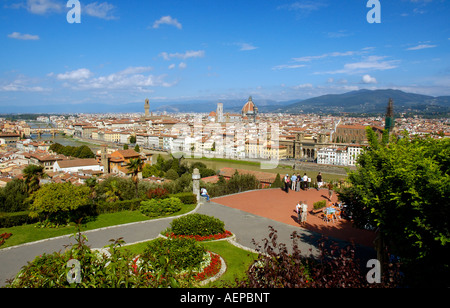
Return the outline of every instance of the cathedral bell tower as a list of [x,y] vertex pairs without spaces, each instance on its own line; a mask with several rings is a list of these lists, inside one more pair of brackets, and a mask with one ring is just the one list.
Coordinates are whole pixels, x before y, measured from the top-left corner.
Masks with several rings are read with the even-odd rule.
[[387,110],[385,118],[385,129],[389,131],[390,132],[393,130],[394,126],[394,108],[393,104],[394,104],[392,99],[389,99]]
[[145,117],[148,117],[150,115],[149,111],[150,107],[149,100],[148,97],[145,101],[145,107],[144,105],[145,111]]

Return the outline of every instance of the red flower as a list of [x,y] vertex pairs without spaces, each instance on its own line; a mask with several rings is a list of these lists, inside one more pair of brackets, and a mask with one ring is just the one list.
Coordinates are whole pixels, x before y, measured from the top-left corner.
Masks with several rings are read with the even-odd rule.
[[192,238],[196,240],[197,241],[211,240],[212,239],[216,240],[226,238],[231,236],[233,234],[229,231],[227,229],[224,233],[211,235],[204,236],[196,235],[175,235],[173,232],[169,234],[170,233],[166,233],[166,236],[170,238]]
[[208,252],[211,256],[211,261],[209,265],[203,271],[203,272],[197,274],[193,277],[198,281],[201,281],[214,276],[219,272],[221,267],[221,263],[219,255],[214,254],[210,252]]

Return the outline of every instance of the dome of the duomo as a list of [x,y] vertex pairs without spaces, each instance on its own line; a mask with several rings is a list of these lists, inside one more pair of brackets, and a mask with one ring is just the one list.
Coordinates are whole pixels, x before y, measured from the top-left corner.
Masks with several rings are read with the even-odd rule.
[[242,111],[242,115],[252,114],[257,113],[257,108],[255,104],[253,103],[252,98],[250,95],[248,102],[243,106],[241,113]]

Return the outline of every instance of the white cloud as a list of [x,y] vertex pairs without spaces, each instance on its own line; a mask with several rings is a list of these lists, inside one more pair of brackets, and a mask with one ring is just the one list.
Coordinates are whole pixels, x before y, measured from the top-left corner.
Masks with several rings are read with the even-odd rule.
[[179,65],[180,70],[181,69],[185,69],[187,66],[187,64],[183,62],[182,61]]
[[307,65],[299,64],[293,64],[291,65],[279,65],[272,68],[272,70],[276,70],[289,69],[294,69],[304,67]]
[[92,72],[88,69],[84,68],[73,71],[64,73],[65,74],[59,74],[55,77],[59,80],[64,80],[81,81],[87,79],[88,79],[92,76]]
[[33,79],[22,75],[18,75],[13,81],[1,82],[0,80],[0,92],[40,92],[49,91],[49,89],[46,89],[40,86],[33,85],[40,81],[35,79]]
[[376,84],[377,82],[376,78],[373,77],[367,74],[362,77],[362,82],[366,84],[372,84],[370,83]]
[[434,48],[438,46],[437,45],[421,44],[420,45],[413,47],[408,48],[407,50],[418,50],[430,48]]
[[159,28],[160,25],[165,24],[169,25],[174,26],[179,29],[182,29],[182,24],[178,22],[178,20],[173,18],[170,16],[163,16],[158,20],[154,22],[153,27],[154,29]]
[[39,86],[31,87],[18,84],[14,82],[13,82],[6,85],[0,86],[0,92],[43,92],[47,90]]
[[31,13],[41,15],[52,12],[61,12],[63,7],[62,2],[53,0],[27,0],[26,5],[27,10]]
[[187,51],[184,53],[174,53],[168,54],[170,53],[164,52],[160,53],[160,56],[162,56],[164,60],[169,60],[172,58],[186,59],[191,58],[199,58],[204,57],[205,53],[203,50],[199,50],[197,51]]
[[[104,76],[92,78],[93,74],[89,69],[84,68],[62,74],[55,75],[57,79],[63,81],[70,81],[63,84],[64,87],[71,88],[75,90],[129,90],[133,91],[146,92],[150,91],[147,87],[157,87],[155,86],[170,87],[176,83],[169,83],[164,81],[165,75],[157,76],[142,74],[153,69],[150,67],[130,67],[121,71]],[[53,76],[52,73],[47,76]]]
[[83,7],[82,11],[82,15],[84,13],[90,16],[99,18],[107,20],[117,19],[118,18],[113,15],[113,12],[115,8],[115,6],[106,2],[101,3],[95,2],[93,2]]
[[301,0],[293,3],[279,6],[278,9],[286,9],[292,11],[302,12],[304,14],[308,14],[321,8],[326,6],[326,4],[319,2],[321,1],[315,1]]
[[174,69],[176,65],[174,64],[170,64],[172,65],[169,65],[168,69]]
[[349,63],[345,64],[343,69],[333,71],[321,72],[317,72],[313,74],[349,74],[364,73],[368,71],[387,70],[397,68],[398,60],[394,60],[382,61],[387,57],[377,56],[369,56],[359,62]]
[[328,53],[320,55],[314,56],[308,56],[297,58],[293,58],[294,61],[301,62],[309,62],[313,60],[321,59],[329,57],[337,57],[350,56],[363,53],[365,52],[355,51],[347,51],[345,52],[336,52]]
[[124,70],[119,72],[118,74],[124,75],[137,74],[149,71],[153,69],[152,67],[130,67]]
[[9,39],[10,38],[22,40],[38,40],[40,39],[38,35],[22,34],[18,32],[13,32],[13,33],[8,35]]
[[259,47],[254,46],[254,45],[247,43],[236,43],[236,45],[241,46],[240,51],[248,51],[257,49]]
[[307,84],[301,84],[293,87],[293,89],[309,89],[313,88],[313,85],[309,83],[305,83]]

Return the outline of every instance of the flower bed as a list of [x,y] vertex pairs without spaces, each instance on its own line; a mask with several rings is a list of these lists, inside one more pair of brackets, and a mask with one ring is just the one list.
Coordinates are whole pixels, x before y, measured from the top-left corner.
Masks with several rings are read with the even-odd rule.
[[207,279],[213,277],[218,274],[221,268],[221,263],[220,256],[211,252],[207,251],[209,252],[211,258],[210,259],[209,265],[204,268],[203,271],[195,275],[194,276],[195,280],[200,281],[206,280]]
[[[200,265],[198,269],[196,274],[192,275],[196,282],[200,282],[215,276],[220,272],[222,265],[221,259],[219,255],[208,251],[206,252],[204,260]],[[138,274],[142,267],[142,261],[141,256],[137,255],[132,261],[131,266],[133,274]],[[153,272],[147,272],[146,275],[149,279],[154,279],[157,275]],[[178,273],[182,275],[187,273],[187,271],[182,271]],[[161,278],[164,279],[164,277]]]
[[9,238],[13,235],[10,233],[3,233],[5,234],[1,234],[0,237],[0,246],[2,246],[8,238]]
[[226,230],[225,231],[225,232],[219,234],[207,235],[202,236],[200,235],[176,235],[172,232],[166,232],[165,235],[168,238],[187,238],[194,239],[197,241],[201,241],[218,240],[230,237],[233,235],[230,231]]

